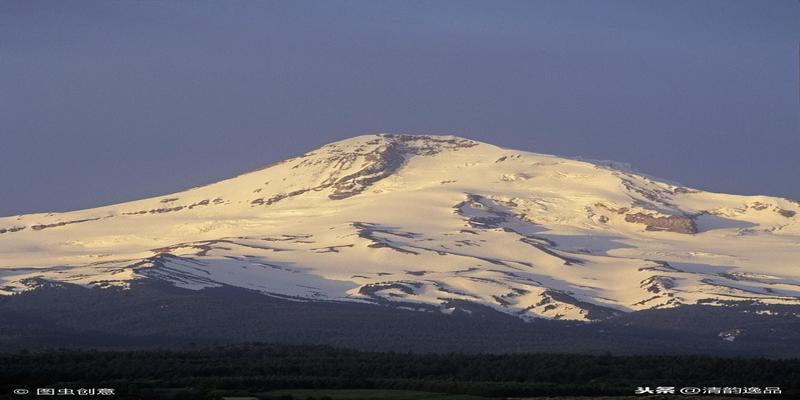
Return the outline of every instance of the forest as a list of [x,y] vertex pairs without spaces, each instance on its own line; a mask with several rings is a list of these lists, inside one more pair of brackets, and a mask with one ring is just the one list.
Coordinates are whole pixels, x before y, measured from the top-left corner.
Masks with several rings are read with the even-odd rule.
[[[781,398],[798,398],[800,394],[800,359],[731,358],[678,355],[642,356],[585,355],[548,353],[491,354],[383,352],[368,352],[323,346],[298,346],[248,343],[227,346],[198,346],[180,349],[94,350],[82,349],[52,349],[40,351],[17,351],[0,354],[0,380],[3,394],[10,394],[16,388],[114,388],[115,398],[172,399],[220,399],[224,396],[253,396],[260,399],[337,398],[333,396],[294,396],[292,390],[329,389],[368,389],[382,393],[402,393],[397,391],[414,391],[462,396],[453,398],[491,398],[553,396],[632,396],[636,388],[644,386],[741,387],[781,387]],[[373,398],[402,398],[382,395]],[[766,395],[757,395],[759,399],[771,398]],[[269,393],[284,393],[277,398]]]

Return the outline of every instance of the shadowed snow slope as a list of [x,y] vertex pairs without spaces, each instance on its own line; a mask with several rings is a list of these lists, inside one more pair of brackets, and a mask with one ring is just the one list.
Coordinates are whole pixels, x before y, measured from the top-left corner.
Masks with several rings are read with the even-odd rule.
[[756,300],[766,303],[800,303],[800,203],[775,197],[714,194],[663,182],[608,163],[595,163],[507,149],[453,136],[367,135],[333,143],[303,155],[228,180],[166,196],[80,211],[0,218],[0,295],[34,289],[49,281],[95,286],[125,286],[137,279],[160,279],[188,289],[229,285],[256,290],[272,296],[303,299],[389,303],[404,307],[436,306],[446,313],[472,301],[523,318],[594,320],[629,311],[700,303],[721,304],[731,300]]

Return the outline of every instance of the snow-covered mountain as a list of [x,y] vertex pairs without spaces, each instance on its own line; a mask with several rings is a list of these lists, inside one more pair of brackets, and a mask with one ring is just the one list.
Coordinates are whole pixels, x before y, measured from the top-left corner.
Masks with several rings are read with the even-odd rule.
[[129,286],[133,280],[156,279],[193,289],[228,285],[260,291],[267,295],[297,299],[372,302],[414,308],[424,304],[449,312],[469,301],[525,318],[592,320],[630,311],[700,303],[721,304],[733,300],[755,300],[765,303],[800,304],[800,202],[767,196],[743,196],[711,193],[655,180],[616,163],[583,161],[502,148],[453,136],[367,135],[333,143],[303,155],[228,180],[166,196],[75,212],[26,215],[0,218],[0,295],[34,289],[50,281],[100,287]]

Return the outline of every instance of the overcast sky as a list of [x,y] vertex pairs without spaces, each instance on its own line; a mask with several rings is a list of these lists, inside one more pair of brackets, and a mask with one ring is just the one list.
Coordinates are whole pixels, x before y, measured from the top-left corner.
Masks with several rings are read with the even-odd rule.
[[448,133],[528,151],[629,162],[644,172],[707,190],[746,194],[767,194],[800,199],[800,100],[798,96],[798,44],[800,40],[800,2],[795,0],[747,1],[370,1],[4,1],[0,1],[0,215],[85,208],[168,193],[212,182],[354,135],[377,132]]

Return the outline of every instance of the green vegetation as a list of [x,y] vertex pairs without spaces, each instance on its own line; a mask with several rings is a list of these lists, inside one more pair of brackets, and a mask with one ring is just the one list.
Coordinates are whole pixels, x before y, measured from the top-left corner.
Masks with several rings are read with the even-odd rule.
[[266,393],[260,396],[267,400],[306,399],[311,398],[315,399],[346,400],[485,400],[485,397],[467,395],[438,393],[416,391],[369,389],[296,389],[294,390],[279,390]]
[[[245,345],[174,350],[102,351],[96,350],[61,350],[0,354],[0,379],[5,394],[18,387],[52,387],[59,388],[106,387],[115,388],[120,398],[171,399],[218,399],[224,396],[254,396],[293,399],[403,399],[409,397],[449,400],[460,399],[547,396],[631,396],[636,386],[750,386],[757,387],[778,386],[783,389],[783,398],[796,398],[800,393],[800,360],[737,359],[700,356],[629,356],[550,354],[424,354],[344,350],[323,346]],[[353,389],[373,390],[368,392]]]
[[[332,389],[297,389],[295,390],[279,390],[261,394],[257,397],[267,400],[376,400],[487,400],[490,398],[466,395],[393,390],[349,389],[342,390]],[[554,398],[562,400],[674,400],[676,396],[612,396],[590,397],[559,396]],[[692,400],[709,399],[708,395],[704,396],[679,396],[680,400]],[[513,400],[549,400],[555,397],[531,397],[529,398],[513,398]],[[741,400],[734,398],[713,396],[717,400]]]

